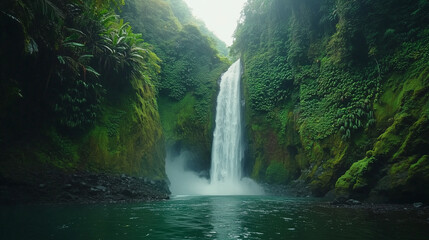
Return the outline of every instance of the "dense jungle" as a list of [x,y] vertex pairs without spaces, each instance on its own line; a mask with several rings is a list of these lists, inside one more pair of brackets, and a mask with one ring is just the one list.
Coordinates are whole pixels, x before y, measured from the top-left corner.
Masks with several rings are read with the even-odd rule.
[[404,1],[400,0],[247,0],[234,34],[234,43],[229,47],[206,27],[204,22],[194,17],[189,7],[181,0],[5,0],[0,5],[0,64],[0,199],[2,203],[63,202],[108,202],[170,198],[170,183],[166,171],[167,153],[189,152],[186,167],[203,178],[210,179],[217,101],[222,77],[234,61],[240,58],[244,149],[242,175],[270,189],[278,189],[294,196],[326,197],[340,202],[350,200],[372,203],[429,203],[429,30],[429,2],[425,0]]
[[2,0],[0,4],[0,184],[0,239],[358,239],[427,239],[429,219],[429,37],[429,0],[248,0],[244,3],[231,46],[227,46],[192,11],[186,0]]

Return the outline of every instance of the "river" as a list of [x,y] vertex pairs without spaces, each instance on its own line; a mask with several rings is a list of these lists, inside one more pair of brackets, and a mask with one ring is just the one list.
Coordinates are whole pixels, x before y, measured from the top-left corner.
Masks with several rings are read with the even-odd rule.
[[373,209],[357,208],[334,207],[310,198],[291,198],[268,196],[175,196],[170,200],[157,202],[126,204],[88,205],[68,205],[4,206],[0,208],[0,222],[1,226],[0,239],[95,239],[152,239],[156,240],[179,239],[305,239],[360,239],[364,240],[377,239],[428,239],[429,227],[428,216],[424,214],[419,215],[419,210],[405,211],[390,210],[386,211],[374,211]]

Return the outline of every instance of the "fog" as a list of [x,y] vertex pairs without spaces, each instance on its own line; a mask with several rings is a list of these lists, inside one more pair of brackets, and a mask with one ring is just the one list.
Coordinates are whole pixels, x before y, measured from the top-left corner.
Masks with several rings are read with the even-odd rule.
[[166,166],[166,172],[170,181],[170,190],[173,195],[262,195],[264,190],[252,180],[248,178],[243,178],[239,181],[227,182],[216,182],[216,184],[211,184],[210,180],[204,177],[205,173],[200,173],[200,174],[188,169],[189,163],[188,161],[193,158],[192,152],[182,151],[178,154],[171,151],[167,151]]

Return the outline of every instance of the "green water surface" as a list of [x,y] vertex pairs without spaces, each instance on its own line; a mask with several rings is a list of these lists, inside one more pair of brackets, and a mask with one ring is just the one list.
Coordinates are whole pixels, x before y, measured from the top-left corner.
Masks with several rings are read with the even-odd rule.
[[126,239],[267,239],[412,239],[429,239],[429,222],[426,215],[420,215],[415,211],[375,211],[367,209],[336,208],[309,198],[305,199],[262,196],[178,196],[166,201],[130,204],[86,205],[80,205],[7,206],[0,207],[0,239]]

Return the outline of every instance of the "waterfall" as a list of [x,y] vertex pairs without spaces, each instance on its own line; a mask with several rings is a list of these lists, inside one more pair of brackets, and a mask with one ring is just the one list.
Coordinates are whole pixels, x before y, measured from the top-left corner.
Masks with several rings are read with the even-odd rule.
[[241,77],[241,64],[239,59],[221,76],[220,89],[217,99],[215,126],[213,137],[212,150],[211,177],[210,184],[216,194],[256,194],[261,193],[260,188],[251,180],[247,178],[242,178],[242,168],[244,157],[244,142],[243,137],[241,87],[240,83]]
[[175,195],[252,195],[263,194],[262,188],[249,178],[243,177],[242,168],[244,157],[244,148],[241,91],[240,87],[241,73],[241,66],[239,59],[222,76],[220,84],[220,90],[217,99],[215,126],[212,148],[212,161],[210,174],[211,178],[210,180],[200,176],[194,172],[185,169],[186,163],[192,153],[184,151],[176,156],[167,151],[166,171],[171,183],[170,188],[171,192]]
[[237,60],[222,77],[220,84],[220,91],[217,100],[215,129],[213,134],[212,153],[211,176],[211,183],[215,184],[221,182],[236,182],[240,180],[242,176],[242,162],[244,155],[243,136],[242,132],[240,84],[241,72],[240,60]]

